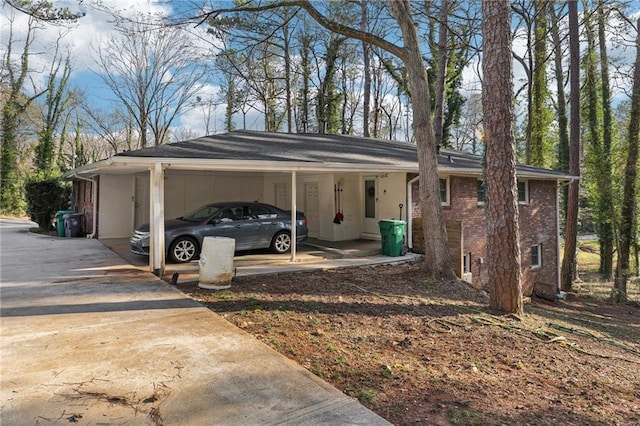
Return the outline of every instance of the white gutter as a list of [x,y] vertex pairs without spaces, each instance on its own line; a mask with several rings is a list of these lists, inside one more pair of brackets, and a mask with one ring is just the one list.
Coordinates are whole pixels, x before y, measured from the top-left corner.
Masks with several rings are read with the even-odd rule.
[[92,186],[92,233],[86,236],[87,239],[91,239],[95,238],[97,222],[97,189],[96,180],[93,178],[90,179],[79,176],[76,173],[72,176],[77,179],[86,181],[91,182]]
[[412,215],[413,208],[412,199],[412,187],[415,182],[418,181],[420,176],[419,175],[411,179],[407,184],[407,206],[406,210],[407,220],[407,245],[409,249],[413,249],[412,240],[412,224],[413,220]]

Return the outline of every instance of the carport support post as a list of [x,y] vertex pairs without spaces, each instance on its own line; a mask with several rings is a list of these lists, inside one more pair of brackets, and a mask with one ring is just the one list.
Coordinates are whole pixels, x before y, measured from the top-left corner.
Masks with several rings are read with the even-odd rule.
[[150,244],[150,262],[151,271],[156,275],[160,277],[164,274],[165,264],[164,205],[164,170],[161,163],[157,162],[150,170],[150,235],[151,239]]
[[290,262],[296,262],[296,252],[297,230],[297,172],[293,169],[291,176],[291,191],[292,189],[291,198],[291,257]]

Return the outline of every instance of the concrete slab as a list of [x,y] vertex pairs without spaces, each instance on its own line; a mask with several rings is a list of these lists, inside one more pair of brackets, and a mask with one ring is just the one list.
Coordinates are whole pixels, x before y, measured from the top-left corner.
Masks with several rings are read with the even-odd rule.
[[[258,250],[236,253],[234,260],[235,277],[241,276],[300,272],[358,266],[371,266],[385,264],[392,264],[415,261],[420,259],[421,255],[413,253],[408,253],[404,256],[390,257],[381,254],[380,241],[362,240],[355,240],[336,242],[330,242],[311,239],[299,244],[296,262],[290,262],[290,254],[275,254],[265,250]],[[144,271],[149,270],[148,257],[141,256],[130,253],[128,239],[101,239],[103,244],[128,262]],[[178,273],[178,282],[182,283],[186,282],[197,281],[199,277],[199,265],[197,261],[181,264],[167,263],[164,276],[165,281],[170,282],[173,274]]]
[[328,384],[200,305],[153,275],[134,267],[96,240],[57,238],[28,233],[29,224],[0,220],[0,423],[4,425],[43,424],[149,424],[153,425],[256,424],[354,424],[383,425],[386,421]]

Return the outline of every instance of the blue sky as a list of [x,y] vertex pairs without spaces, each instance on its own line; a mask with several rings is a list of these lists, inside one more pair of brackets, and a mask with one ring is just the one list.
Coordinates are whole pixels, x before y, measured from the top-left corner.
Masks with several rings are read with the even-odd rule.
[[[82,0],[80,7],[77,0],[53,1],[56,6],[68,6],[74,10],[79,10],[86,14],[74,24],[63,26],[45,24],[38,32],[36,42],[32,50],[31,63],[36,85],[41,85],[46,76],[45,72],[51,59],[50,55],[52,43],[62,34],[65,48],[70,51],[73,62],[73,73],[70,81],[71,85],[80,88],[85,92],[90,103],[102,108],[108,108],[109,102],[113,97],[93,71],[97,68],[94,62],[96,55],[94,47],[115,34],[114,26],[109,15],[94,7],[97,0]],[[119,10],[119,14],[132,16],[140,12],[154,14],[175,15],[174,7],[192,3],[183,3],[179,1],[149,0],[109,0],[103,2],[111,9]],[[13,15],[14,23],[14,40],[22,40],[28,17],[21,13],[15,11],[3,2],[0,11],[0,49],[4,55],[8,34],[8,17]],[[178,124],[196,136],[204,133],[203,111],[200,107],[184,113]],[[635,56],[635,48],[623,50],[611,44],[611,55],[625,58],[631,63]],[[465,73],[465,87],[477,90],[476,78],[473,69],[477,67],[470,67]],[[222,131],[222,121],[224,114],[224,106],[218,106],[214,114],[217,123],[212,126],[214,131]],[[247,119],[248,128],[260,129],[262,121],[259,115],[254,112]],[[213,84],[207,86],[202,93],[203,100],[212,96],[219,90]],[[522,70],[518,64],[514,64],[514,76],[516,83],[523,77]],[[635,0],[631,8],[636,18],[640,12],[640,0]],[[515,52],[522,49],[522,43],[517,41],[513,44]],[[635,31],[630,30],[627,35],[630,41],[635,35]],[[194,31],[203,33],[207,30],[204,25]],[[619,90],[617,99],[622,99],[626,96]],[[194,43],[198,43],[194,37]]]

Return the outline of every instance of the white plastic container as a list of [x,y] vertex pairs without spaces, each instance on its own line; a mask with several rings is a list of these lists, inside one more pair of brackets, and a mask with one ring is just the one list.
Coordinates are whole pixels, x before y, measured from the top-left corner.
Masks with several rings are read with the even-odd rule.
[[233,238],[219,237],[205,237],[204,239],[199,261],[199,287],[205,289],[218,290],[230,288],[233,275],[233,261],[235,249],[235,241]]

